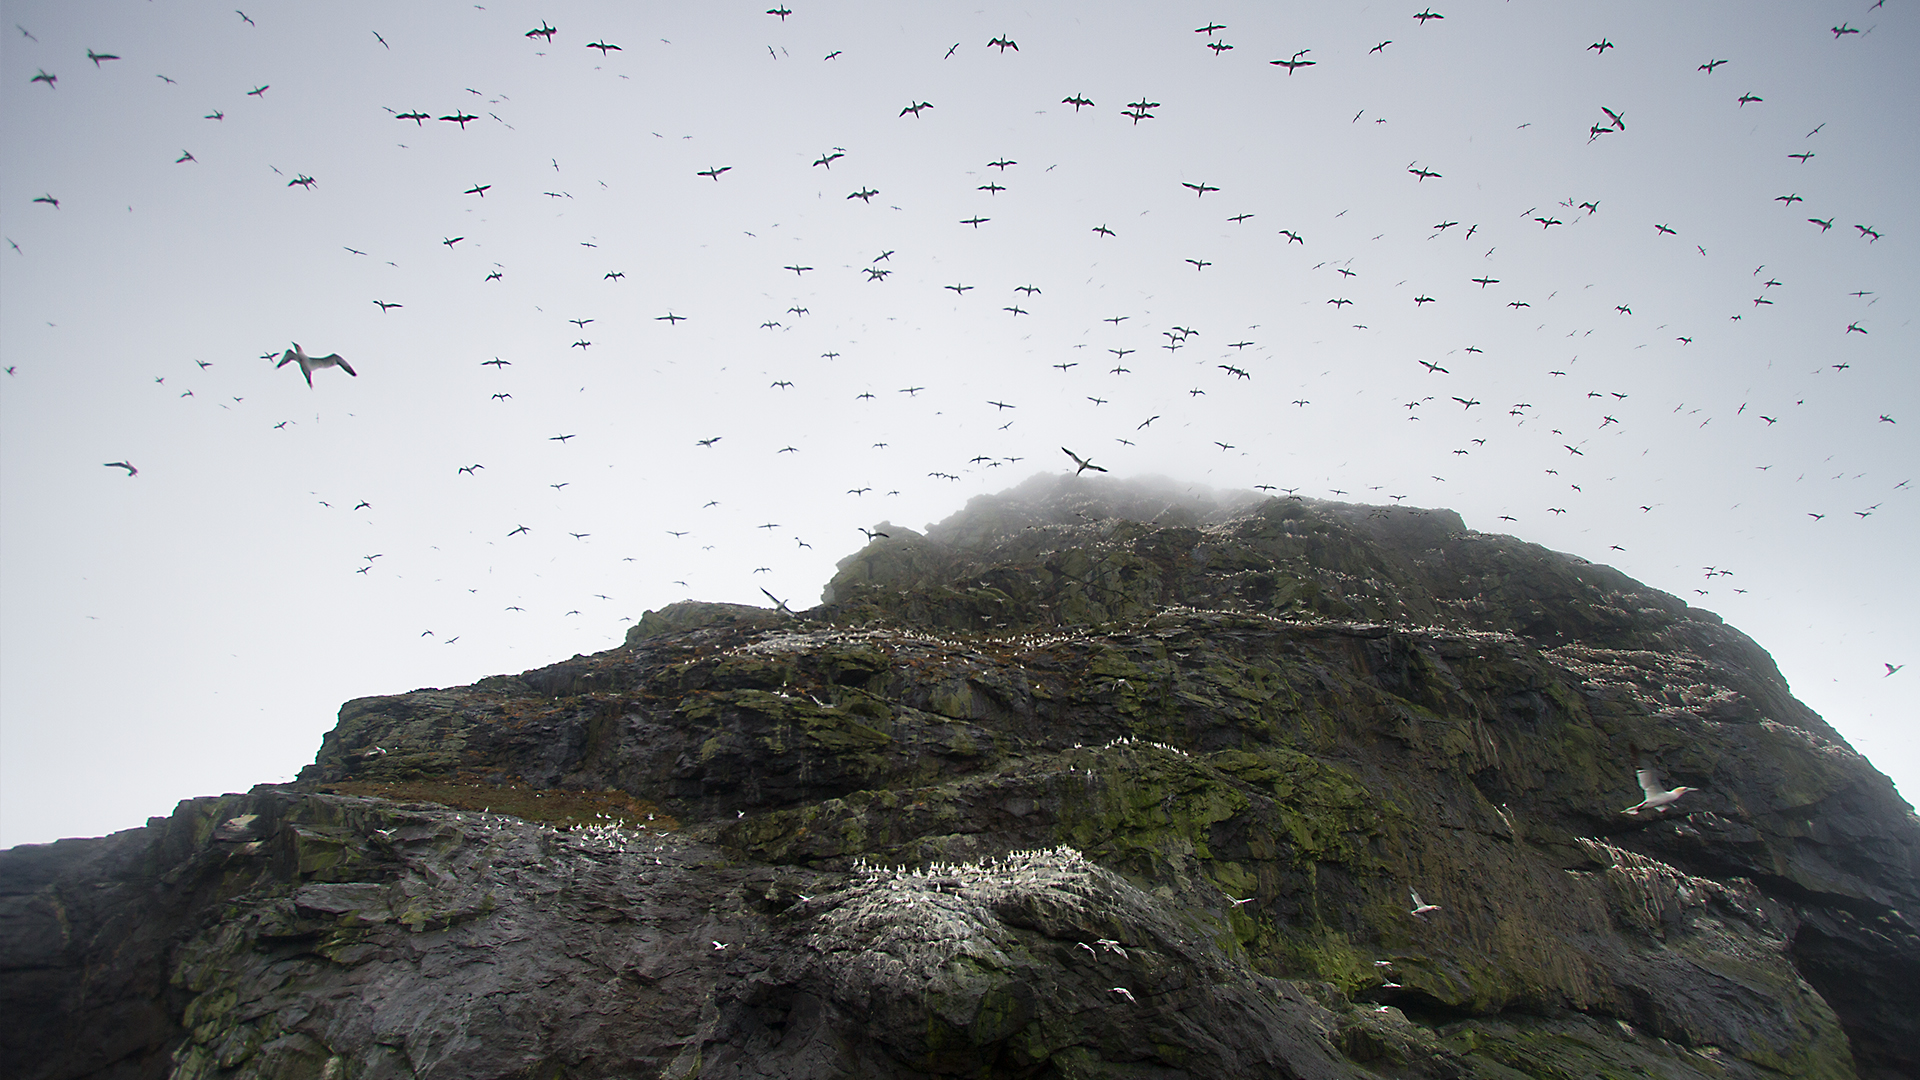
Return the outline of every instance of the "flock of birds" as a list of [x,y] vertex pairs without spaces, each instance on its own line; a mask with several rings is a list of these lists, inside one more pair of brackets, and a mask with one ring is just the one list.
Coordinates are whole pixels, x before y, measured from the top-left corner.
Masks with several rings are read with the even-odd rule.
[[[1146,330],[1147,315],[1125,312],[1105,317],[1106,328],[1088,327],[1089,333],[1104,333],[1101,343],[1110,359],[1096,363],[1067,355],[1050,364],[1066,380],[1091,392],[1082,395],[1096,411],[1120,396],[1106,389],[1132,374],[1141,361],[1128,359],[1147,350],[1163,350],[1172,359],[1216,341],[1215,355],[1194,365],[1198,371],[1191,385],[1178,393],[1190,403],[1209,396],[1272,394],[1272,407],[1305,410],[1315,403],[1304,391],[1293,397],[1268,389],[1271,372],[1246,358],[1268,347],[1248,328],[1226,332],[1174,324],[1162,330]],[[1475,410],[1504,412],[1513,429],[1550,430],[1550,444],[1566,456],[1559,462],[1541,462],[1544,473],[1559,478],[1561,465],[1585,458],[1596,434],[1628,424],[1626,402],[1641,389],[1597,388],[1586,393],[1592,415],[1569,413],[1551,415],[1528,401],[1505,401],[1486,390],[1449,392],[1466,379],[1459,371],[1463,361],[1471,363],[1484,351],[1473,344],[1452,350],[1462,359],[1406,359],[1406,375],[1394,383],[1405,390],[1400,404],[1405,421],[1420,421],[1442,406],[1459,405],[1461,415],[1475,416]],[[1003,154],[984,161],[977,190],[986,208],[953,218],[955,225],[973,233],[994,223],[993,205],[1003,204],[1024,173],[1022,163]],[[1379,274],[1374,268],[1357,269],[1354,252],[1331,252],[1312,267],[1329,285],[1323,307],[1346,319],[1368,305],[1349,294],[1362,274]],[[479,114],[464,107],[447,109],[387,108],[385,117],[368,117],[366,123],[412,123],[416,132],[428,124],[465,133],[473,126],[490,123],[511,126],[497,114],[474,104]],[[603,64],[628,50],[601,32],[588,40],[544,19],[521,33],[533,49],[590,53]],[[1148,93],[1121,104],[1076,89],[1057,100],[1076,117],[1114,109],[1127,119],[1129,128],[1164,121],[1166,105]],[[1569,197],[1552,205],[1518,208],[1515,219],[1548,233],[1600,215],[1603,199]],[[316,373],[335,367],[350,377],[360,374],[339,352],[310,356],[298,342],[262,354],[278,368],[295,365],[310,389]],[[1783,303],[1788,284],[1762,266],[1753,270],[1754,292],[1742,311],[1700,313],[1700,320],[1723,319],[1738,322],[1754,313]],[[1837,224],[1858,243],[1872,246],[1889,237],[1873,220],[1852,221],[1832,206],[1822,206],[1804,220],[1823,235]],[[1263,61],[1292,79],[1317,79],[1337,61],[1325,51],[1302,47]],[[1497,302],[1518,317],[1542,299],[1514,290],[1490,269],[1456,283],[1486,297],[1512,296]],[[958,455],[950,466],[927,472],[927,478],[950,481],[1019,463],[1024,455],[1002,454]],[[1115,419],[1112,452],[1118,454],[1157,432],[1152,426],[1173,410],[1170,401],[1152,412]],[[1018,321],[1034,314],[1051,283],[1026,283],[1014,288],[998,311],[983,310],[979,317],[998,316]],[[1208,19],[1191,31],[1187,47],[1196,41],[1224,64],[1243,47],[1229,39],[1230,26]],[[1597,105],[1599,115],[1583,134],[1588,143],[1620,140],[1630,131],[1627,111],[1611,103]],[[838,146],[822,151],[806,171],[819,178],[836,177],[859,165],[860,151]],[[1403,168],[1412,185],[1424,190],[1460,180],[1443,165],[1415,159]],[[585,353],[596,347],[595,330],[605,330],[604,313],[567,319],[572,326],[565,349]],[[845,266],[866,283],[882,286],[896,271],[896,249],[879,250],[865,265]],[[1195,178],[1168,192],[1203,208],[1231,195],[1223,192],[1223,184]],[[638,313],[638,320],[652,320],[670,332],[692,319],[741,318],[738,313],[703,312],[693,316],[671,307]],[[724,187],[737,183],[745,166],[710,161],[703,169],[689,169],[688,181]],[[940,103],[912,95],[893,118],[907,125],[933,123],[941,114]],[[1070,227],[1096,244],[1116,243],[1127,226],[1111,219],[1076,223]],[[1460,237],[1470,242],[1487,227],[1465,217],[1443,219],[1431,225],[1431,237]],[[758,323],[760,328],[771,332],[790,330],[813,314],[806,303],[798,302]],[[1315,240],[1301,223],[1290,222],[1274,234],[1282,252],[1307,251]],[[1088,472],[1105,473],[1109,470],[1084,443],[1076,448],[1060,446],[1077,477]],[[992,415],[1013,414],[1026,402],[994,397],[977,402],[946,399],[946,410],[993,409]],[[808,275],[837,272],[824,260],[793,259],[777,269],[801,284],[811,280]],[[1687,243],[1682,222],[1650,221],[1644,225],[1649,243]],[[1438,33],[1447,13],[1430,8],[1408,13],[1409,35]],[[1782,159],[1795,161],[1794,168],[1808,167],[1819,152],[1813,148],[1824,124],[1806,133],[1803,147],[1781,147]],[[1020,43],[1008,33],[999,33],[975,47],[991,51],[1012,64],[1021,54]],[[1873,515],[1881,503],[1853,507],[1816,507],[1805,512],[1815,522],[1849,511],[1863,521]],[[461,199],[498,203],[503,192],[496,182],[475,182],[458,192]],[[882,193],[871,177],[851,187],[840,201],[871,206]],[[1405,312],[1415,312],[1442,301],[1433,286],[1405,290]],[[1385,490],[1384,485],[1365,485],[1365,492],[1328,488],[1331,497],[1383,498],[1397,502],[1409,496]],[[321,182],[305,171],[288,175],[275,168],[275,184],[312,193]],[[130,62],[122,57],[128,50],[102,51],[89,47],[83,57],[92,70]],[[1405,40],[1386,38],[1357,53],[1362,57],[1384,58],[1413,46]],[[1864,314],[1833,330],[1835,339],[1867,338],[1874,329]],[[1486,449],[1493,433],[1463,440],[1447,452],[1447,459],[1465,458]],[[1696,69],[1698,79],[1725,80],[1720,69],[1735,61],[1725,57],[1705,57]],[[1728,106],[1741,110],[1761,106],[1767,99],[1742,85],[1737,97],[1729,87]],[[1219,259],[1196,253],[1181,260],[1192,274],[1216,274]],[[1624,50],[1622,45],[1603,36],[1585,49],[1607,63]],[[383,295],[368,299],[384,315],[406,316],[406,300]],[[464,460],[446,463],[448,473],[473,479],[488,467],[485,463]],[[1775,200],[1796,214],[1806,213],[1812,202],[1797,191],[1785,191]],[[60,89],[60,74],[40,66],[28,82],[57,93]],[[960,279],[939,286],[953,294],[954,302],[971,302],[976,285]],[[724,438],[739,437],[730,431],[699,438],[686,449],[690,452],[714,451]],[[799,23],[809,13],[778,6],[765,13],[779,24]],[[103,464],[133,478],[140,475],[131,453]],[[500,532],[502,539],[528,536],[541,526],[514,521]],[[795,391],[801,380],[785,374],[769,382],[767,390],[783,394]],[[1772,427],[1781,417],[1755,409],[1751,418],[1744,403],[1734,415]],[[1250,228],[1256,213],[1242,209],[1220,217],[1236,228]],[[1896,425],[1900,419],[1889,410],[1860,418],[1863,426]],[[513,389],[488,385],[488,400],[508,407],[514,400]],[[941,391],[913,382],[891,393],[908,399]],[[472,362],[502,376],[514,361],[496,357]],[[1862,30],[1843,22],[1831,28],[1834,42],[1858,37]],[[604,271],[599,281],[620,287],[628,271],[617,265]],[[30,201],[44,205],[48,214],[60,211],[61,201],[52,191]],[[351,568],[355,575],[370,576],[380,555],[374,554]],[[953,58],[964,42],[929,52],[931,62]],[[439,235],[438,243],[451,252],[468,239],[466,235]],[[265,101],[273,84],[260,82],[242,96]],[[510,268],[496,266],[487,271],[482,286],[502,281]],[[1633,300],[1624,297],[1614,310],[1620,320],[1633,317]],[[362,359],[370,375],[400,358]],[[1210,440],[1222,455],[1242,448],[1231,438]],[[1538,509],[1540,514],[1565,515],[1572,504],[1556,502]],[[1850,294],[1865,309],[1873,303],[1874,291],[1860,288]],[[564,446],[578,436],[574,431],[557,431],[546,440]],[[820,55],[819,63],[843,63],[846,50],[834,50]],[[863,496],[881,486],[869,482],[847,489],[848,496]],[[374,30],[367,47],[392,50],[385,36]],[[183,167],[201,163],[193,153],[183,148],[175,162]],[[1583,491],[1582,482],[1568,478],[1565,499],[1577,498]],[[1259,488],[1271,493],[1283,491],[1297,499],[1299,489],[1260,483]],[[1671,335],[1674,343],[1683,349],[1694,342],[1696,332]],[[799,455],[802,446],[785,443],[773,450],[774,455]],[[1572,379],[1571,369],[1563,366],[1546,372],[1552,379]],[[1829,367],[1844,373],[1851,365],[1837,353]],[[225,119],[224,109],[212,109],[204,118],[217,124]],[[573,197],[564,191],[546,191],[541,194],[559,202]],[[1889,495],[1910,493],[1909,481],[1890,486]],[[813,547],[805,537],[793,535],[795,552]],[[1707,567],[1707,581],[1732,573],[1722,568]],[[856,401],[871,402],[880,397],[870,389],[857,394]],[[1647,808],[1662,808],[1656,792],[1649,787]],[[622,314],[635,312],[636,302],[621,297]],[[1368,320],[1397,318],[1393,313],[1374,310]],[[767,49],[776,61],[790,58],[785,49]],[[251,17],[237,10],[234,14],[251,28],[257,25]],[[841,354],[829,349],[820,356],[830,364]],[[16,29],[26,40],[38,42],[24,25]],[[366,250],[342,245],[352,256],[367,256]],[[585,540],[591,532],[566,530],[576,540]],[[869,540],[885,533],[861,526]],[[281,431],[296,421],[285,419],[272,426]],[[676,539],[693,530],[667,528]],[[757,527],[774,532],[782,526],[769,522]],[[562,482],[547,485],[557,493],[569,485]],[[1428,387],[1443,385],[1449,390],[1427,393]],[[1500,520],[1517,523],[1521,518],[1508,514]],[[1369,322],[1355,322],[1354,329],[1367,330]],[[772,571],[765,566],[751,568],[753,574]],[[1709,254],[1704,245],[1696,245],[1700,257]],[[1010,420],[998,426],[1001,432],[1013,426]],[[874,449],[884,450],[887,443],[874,443]],[[197,360],[203,372],[211,364]],[[363,499],[355,509],[370,507]],[[884,494],[899,495],[899,487]],[[1055,106],[1052,100],[1035,105]],[[176,80],[160,75],[169,85]],[[458,641],[457,635],[439,640]]]

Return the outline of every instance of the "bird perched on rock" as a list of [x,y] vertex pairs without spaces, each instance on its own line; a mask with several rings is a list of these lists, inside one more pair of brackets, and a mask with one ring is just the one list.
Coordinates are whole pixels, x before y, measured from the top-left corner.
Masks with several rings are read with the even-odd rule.
[[1623,814],[1637,816],[1642,809],[1652,809],[1664,814],[1667,808],[1686,793],[1698,789],[1682,786],[1670,790],[1665,788],[1659,771],[1646,756],[1633,751],[1637,764],[1636,777],[1645,797],[1641,802],[1623,810]]
[[357,374],[347,362],[336,353],[321,357],[308,357],[298,343],[293,343],[275,367],[283,367],[289,363],[297,363],[310,388],[312,384],[312,370],[337,366],[351,376],[357,377]]

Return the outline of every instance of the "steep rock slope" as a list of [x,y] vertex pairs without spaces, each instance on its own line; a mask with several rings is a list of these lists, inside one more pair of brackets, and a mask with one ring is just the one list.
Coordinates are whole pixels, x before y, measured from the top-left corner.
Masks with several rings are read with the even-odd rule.
[[[802,613],[693,602],[646,614],[621,648],[465,687],[351,701],[297,783],[197,801],[129,833],[0,853],[0,1042],[8,1075],[41,1077],[821,1077],[1904,1076],[1920,1072],[1920,825],[1890,784],[1790,693],[1763,649],[1716,618],[1605,567],[1464,527],[1454,514],[1043,477],[970,507],[923,535],[897,527],[842,563],[820,606]],[[1693,790],[1667,814],[1621,815],[1638,798],[1633,747]],[[1438,909],[1411,916],[1411,891]]]

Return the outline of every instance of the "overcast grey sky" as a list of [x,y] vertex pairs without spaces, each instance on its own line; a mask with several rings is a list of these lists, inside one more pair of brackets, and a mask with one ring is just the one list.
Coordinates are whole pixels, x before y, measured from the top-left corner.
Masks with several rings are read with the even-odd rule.
[[[1038,471],[1069,467],[1062,444],[1114,472],[1459,510],[1469,524],[1599,560],[1720,614],[1770,649],[1795,690],[1911,794],[1920,779],[1908,661],[1917,659],[1915,323],[1920,40],[1912,3],[1464,3],[1343,5],[1296,3],[970,5],[767,3],[318,4],[15,0],[0,30],[0,232],[0,845],[129,828],[183,798],[288,778],[309,759],[344,699],[475,680],[613,646],[641,612],[684,598],[806,605],[875,522],[921,527]],[[273,366],[292,341],[357,371]]]

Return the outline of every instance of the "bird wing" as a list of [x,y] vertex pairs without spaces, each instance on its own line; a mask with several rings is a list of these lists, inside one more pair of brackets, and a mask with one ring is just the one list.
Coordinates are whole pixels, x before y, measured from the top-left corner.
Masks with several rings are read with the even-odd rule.
[[334,354],[328,358],[334,360],[335,364],[351,376],[357,377],[357,373],[344,359],[340,358],[338,354]]
[[1664,786],[1659,771],[1650,763],[1643,761],[1636,771],[1636,778],[1647,799],[1652,800],[1669,793]]

